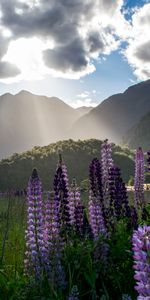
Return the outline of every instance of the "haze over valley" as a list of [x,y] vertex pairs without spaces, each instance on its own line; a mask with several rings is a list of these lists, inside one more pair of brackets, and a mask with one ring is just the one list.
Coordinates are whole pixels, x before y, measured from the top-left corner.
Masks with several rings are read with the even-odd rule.
[[[132,86],[123,93],[113,95],[102,102],[96,108],[88,107],[83,107],[75,109],[70,106],[61,100],[55,97],[38,96],[26,91],[22,91],[15,95],[5,94],[0,97],[0,137],[1,143],[0,158],[3,158],[17,152],[21,152],[30,149],[35,146],[43,146],[60,140],[73,139],[77,140],[82,139],[97,138],[101,140],[107,138],[116,143],[122,143],[124,138],[124,143],[128,145],[128,140],[125,136],[130,129],[138,123],[143,116],[150,112],[150,101],[149,97],[150,93],[150,80],[148,80]],[[129,146],[133,147],[134,143],[129,143]]]

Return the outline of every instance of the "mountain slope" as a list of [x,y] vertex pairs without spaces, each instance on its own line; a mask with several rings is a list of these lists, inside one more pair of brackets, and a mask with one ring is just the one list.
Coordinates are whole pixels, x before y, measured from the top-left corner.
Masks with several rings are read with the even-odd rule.
[[59,99],[54,97],[49,98],[44,96],[37,96],[30,93],[26,91],[22,91],[16,95],[6,94],[0,97],[0,139],[1,143],[0,152],[0,158],[5,157],[15,152],[19,152],[24,151],[34,146],[38,145],[42,146],[59,140],[65,139],[68,135],[67,130],[71,127],[73,123],[80,115],[77,111]]
[[145,151],[150,149],[150,111],[143,117],[142,117],[140,121],[133,127],[127,132],[123,139],[123,144],[125,144],[129,146],[130,148],[135,149],[140,146],[145,150]]
[[117,94],[112,96],[105,100],[99,105],[84,116],[77,120],[72,129],[72,134],[75,139],[80,138],[91,138],[91,137],[103,139],[106,138],[113,140],[115,142],[120,142],[124,134],[134,125],[139,121],[141,117],[145,115],[150,109],[150,80],[140,83],[130,87],[123,93]]
[[83,107],[76,108],[77,113],[78,111],[79,117],[80,117],[90,112],[93,108],[94,107],[90,107],[82,106]]
[[[71,140],[57,142],[44,147],[35,147],[31,150],[20,154],[15,154],[9,158],[5,159],[0,162],[0,191],[4,191],[8,189],[26,188],[29,177],[31,174],[33,167],[37,167],[39,171],[40,176],[44,185],[44,189],[49,190],[52,186],[55,172],[58,160],[58,151],[61,150],[63,158],[67,166],[70,179],[76,178],[78,180],[78,184],[80,184],[82,180],[87,179],[89,174],[89,164],[94,157],[100,158],[100,153],[101,141],[93,139],[84,141],[78,141],[76,142],[70,139]],[[128,182],[130,176],[134,174],[134,168],[133,153],[127,149],[122,149],[121,147],[113,145],[113,157],[115,162],[121,169],[124,180]]]

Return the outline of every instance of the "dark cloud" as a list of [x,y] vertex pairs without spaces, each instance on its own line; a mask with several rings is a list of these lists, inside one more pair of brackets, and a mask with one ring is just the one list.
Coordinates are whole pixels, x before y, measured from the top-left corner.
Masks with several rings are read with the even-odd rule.
[[137,48],[135,52],[135,56],[139,59],[144,62],[148,62],[146,63],[150,62],[150,41],[149,41],[145,43],[144,43]]
[[90,33],[87,39],[87,43],[89,47],[89,51],[92,53],[98,51],[103,51],[105,47],[104,43],[98,32],[90,32]]
[[[94,31],[85,24],[92,22],[92,18],[99,12],[99,18],[101,13],[113,11],[121,0],[112,1],[112,0],[92,0],[58,0],[40,0],[38,5],[30,6],[28,1],[21,2],[18,0],[0,0],[0,8],[2,12],[2,16],[1,19],[2,25],[12,31],[12,41],[22,37],[28,38],[33,37],[37,37],[44,40],[54,41],[54,49],[47,49],[43,54],[45,64],[50,68],[66,72],[69,70],[76,72],[85,70],[89,65],[89,60],[91,59],[94,52],[101,54],[105,50],[106,44],[100,32],[102,28],[98,26]],[[82,33],[83,28],[86,33],[84,36]],[[88,27],[90,32],[86,32]]]
[[[78,23],[84,15],[88,19],[92,13],[92,5],[85,1],[85,5],[81,0],[77,0],[76,2],[72,3],[73,1],[68,0],[52,1],[41,1],[41,6],[35,6],[29,9],[28,5],[25,6],[24,4],[14,0],[10,1],[6,1],[2,0],[1,5],[1,9],[3,14],[2,19],[3,24],[7,27],[11,29],[15,36],[15,37],[30,36],[36,35],[37,36],[46,37],[50,36],[55,38],[58,40],[64,35],[65,37],[67,31],[69,39],[75,33],[78,26]],[[23,13],[21,14],[17,13],[17,9],[22,9]]]
[[0,62],[0,78],[2,79],[16,76],[20,74],[20,70],[14,65],[7,62]]
[[146,70],[142,70],[142,74],[146,76],[148,78],[150,78],[150,71]]
[[56,49],[48,50],[44,51],[43,54],[44,60],[46,65],[50,68],[63,71],[66,72],[70,70],[73,71],[80,71],[84,70],[87,66],[88,65],[88,61],[86,57],[86,52],[84,49],[83,43],[80,39],[76,39],[68,45],[57,47]]

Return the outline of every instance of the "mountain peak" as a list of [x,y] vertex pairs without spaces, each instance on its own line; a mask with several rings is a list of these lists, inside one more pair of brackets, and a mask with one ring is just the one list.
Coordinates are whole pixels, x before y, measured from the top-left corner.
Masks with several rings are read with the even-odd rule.
[[27,95],[32,96],[30,95],[35,96],[32,92],[26,90],[22,90],[20,91],[15,95],[19,96],[17,95],[22,96]]

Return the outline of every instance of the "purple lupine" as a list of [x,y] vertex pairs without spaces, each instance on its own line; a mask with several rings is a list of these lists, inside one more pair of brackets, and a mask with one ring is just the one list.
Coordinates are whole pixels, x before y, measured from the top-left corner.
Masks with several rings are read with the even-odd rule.
[[136,285],[135,288],[139,295],[137,299],[139,300],[150,299],[150,226],[145,225],[143,226],[139,226],[137,230],[134,231],[132,239],[134,255],[133,254],[134,260],[134,265],[133,267],[135,271],[135,273],[134,277],[136,281]]
[[80,192],[79,188],[76,183],[76,180],[74,179],[69,189],[69,209],[70,219],[70,223],[71,225],[75,225],[76,220],[75,217],[75,209],[78,204],[81,203]]
[[102,177],[103,195],[104,203],[104,205],[107,209],[109,206],[109,172],[110,166],[111,168],[113,164],[112,153],[112,144],[107,142],[109,141],[107,139],[102,143],[101,148],[101,159]]
[[99,266],[97,269],[97,264],[99,265],[99,262],[101,262],[103,266],[104,273],[107,267],[108,259],[108,253],[109,247],[106,241],[102,240],[107,238],[108,237],[106,228],[104,220],[104,214],[102,210],[102,204],[104,204],[100,201],[98,195],[96,198],[96,194],[94,195],[92,190],[90,190],[89,195],[89,204],[88,208],[89,212],[89,222],[92,230],[93,236],[95,243],[95,249],[93,255],[94,255],[94,259],[95,269],[98,275],[99,271]]
[[94,158],[91,163],[89,168],[89,172],[90,188],[91,192],[90,192],[97,200],[100,204],[101,209],[102,211],[102,215],[105,222],[106,224],[106,213],[104,205],[103,196],[102,176],[101,164],[97,158]]
[[106,230],[103,216],[101,206],[101,204],[98,198],[95,197],[92,191],[90,191],[89,198],[89,220],[91,228],[93,233],[94,239],[98,239],[100,235],[102,236],[106,236]]
[[124,207],[123,210],[124,210],[123,212],[124,216],[128,217],[129,219],[131,216],[131,209],[130,209],[128,197],[127,190],[126,186],[122,179],[121,178],[122,183],[121,190],[122,199],[122,203]]
[[129,229],[137,229],[138,225],[138,215],[137,211],[135,207],[131,206],[130,209],[130,216],[128,224]]
[[72,289],[69,297],[68,300],[79,300],[79,296],[78,298],[79,295],[78,288],[75,284],[75,287],[74,285]]
[[35,275],[36,279],[40,279],[45,268],[45,263],[46,265],[47,261],[46,249],[43,237],[43,222],[42,199],[42,187],[41,182],[39,178],[38,173],[36,169],[33,169],[32,175],[29,180],[28,186],[27,199],[27,228],[25,237],[26,241],[25,265],[25,270],[26,274],[31,274]]
[[77,185],[75,180],[74,179],[69,190],[69,201],[68,205],[70,218],[70,224],[74,226],[77,232],[81,234],[83,232],[84,220],[84,207],[81,202],[81,195],[79,187]]
[[118,219],[123,216],[130,217],[131,215],[128,199],[127,192],[125,185],[121,177],[121,173],[119,168],[115,166],[111,166],[109,170],[109,186],[110,204],[110,208],[109,206],[110,212],[110,216],[114,216]]
[[144,155],[141,147],[139,147],[136,152],[135,159],[135,169],[134,186],[134,202],[135,208],[141,207],[139,208],[143,209],[145,205],[144,192]]
[[76,231],[80,234],[84,233],[83,232],[84,216],[84,207],[81,203],[80,201],[76,206],[75,209],[75,225]]
[[60,159],[59,158],[59,163],[57,168],[54,180],[54,188],[55,198],[58,200],[59,204],[59,214],[62,225],[67,226],[67,227],[70,226],[70,221],[69,202],[69,197],[68,180],[67,169],[64,163],[63,163],[61,155],[59,155]]
[[59,208],[59,199],[56,198],[54,194],[53,195],[49,193],[48,192],[45,207],[45,224],[44,238],[48,255],[48,260],[50,267],[47,272],[48,278],[50,282],[52,285],[60,288],[64,288],[65,284],[65,277],[63,268],[61,262],[62,253],[63,245],[62,240],[60,234],[60,229]]
[[92,192],[95,197],[99,197],[101,203],[102,201],[103,203],[103,195],[102,182],[101,165],[98,159],[96,158],[94,158],[91,163],[89,169],[89,177],[91,189]]

